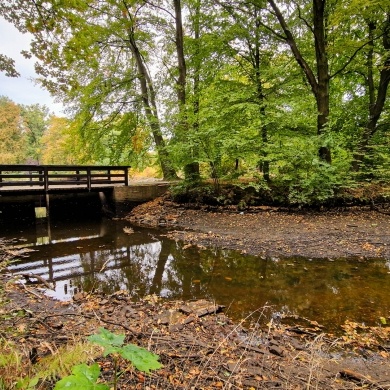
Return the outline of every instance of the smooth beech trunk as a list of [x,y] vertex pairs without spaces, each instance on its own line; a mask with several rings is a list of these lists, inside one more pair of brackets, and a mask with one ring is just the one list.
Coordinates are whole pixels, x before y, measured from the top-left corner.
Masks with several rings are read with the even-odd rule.
[[129,30],[129,45],[136,61],[137,66],[142,97],[142,101],[146,116],[150,126],[155,144],[158,152],[161,167],[164,179],[178,179],[175,170],[171,167],[169,156],[166,150],[164,138],[163,138],[158,115],[154,88],[142,56],[135,41],[133,32]]
[[378,129],[377,125],[384,108],[390,79],[390,14],[387,14],[387,19],[382,40],[384,48],[387,54],[380,71],[380,76],[377,91],[375,89],[373,66],[374,48],[374,31],[377,27],[373,22],[369,22],[368,25],[370,44],[368,53],[367,64],[368,68],[367,73],[367,82],[369,93],[369,104],[368,109],[369,117],[364,129],[362,136],[358,144],[354,155],[353,168],[355,171],[359,171],[369,147],[369,143],[372,136],[376,133]]
[[[186,134],[190,131],[195,130],[195,127],[191,128],[188,122],[186,112],[186,92],[187,72],[184,51],[184,39],[183,35],[182,12],[181,0],[173,0],[174,3],[175,15],[176,39],[175,39],[179,73],[176,85],[179,108],[179,124],[180,130]],[[197,180],[199,177],[199,164],[196,162],[185,164],[184,171],[186,179],[193,180]],[[194,151],[196,154],[196,147]]]
[[[316,71],[315,73],[303,56],[297,45],[296,41],[281,11],[274,0],[267,0],[273,10],[285,35],[284,39],[290,47],[296,61],[303,71],[310,86],[316,101],[317,111],[317,133],[320,137],[326,131],[329,115],[329,84],[330,80],[327,53],[326,30],[325,26],[326,18],[325,12],[326,0],[313,0],[312,5],[313,23],[312,30],[314,37],[316,65]],[[319,150],[319,155],[320,159],[331,164],[331,152],[328,146],[322,146]]]

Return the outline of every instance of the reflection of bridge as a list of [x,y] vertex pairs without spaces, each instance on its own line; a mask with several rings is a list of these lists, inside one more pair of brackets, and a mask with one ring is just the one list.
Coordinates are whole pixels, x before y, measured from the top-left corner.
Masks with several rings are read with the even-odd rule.
[[122,185],[128,186],[128,166],[91,166],[75,165],[71,166],[59,165],[0,165],[0,194],[15,195],[56,193],[73,192],[100,191]]
[[[104,271],[120,269],[126,264],[130,264],[132,257],[131,255],[135,248],[140,248],[157,242],[148,236],[133,235],[130,246],[125,234],[118,232],[119,237],[116,238],[116,245],[112,246],[112,236],[107,236],[107,248],[102,242],[102,235],[95,231],[90,236],[78,237],[76,240],[71,238],[67,239],[52,240],[50,244],[44,246],[44,254],[43,258],[34,259],[28,258],[19,260],[10,266],[11,270],[16,273],[31,273],[40,276],[49,281],[57,281],[68,280],[77,276],[86,276],[101,272],[104,264]],[[27,245],[19,245],[24,247]]]

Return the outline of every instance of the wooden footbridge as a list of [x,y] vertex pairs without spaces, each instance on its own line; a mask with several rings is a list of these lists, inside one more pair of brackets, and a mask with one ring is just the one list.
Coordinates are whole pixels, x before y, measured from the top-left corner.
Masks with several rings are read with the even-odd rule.
[[118,186],[128,186],[128,172],[129,166],[108,166],[58,165],[0,165],[0,195],[16,195],[38,194],[59,193],[101,191]]
[[35,207],[45,207],[48,215],[50,206],[50,198],[54,201],[61,199],[73,200],[75,204],[81,203],[82,198],[100,198],[101,205],[107,204],[114,205],[117,212],[121,209],[153,199],[165,192],[169,186],[169,182],[159,181],[145,183],[133,182],[129,186],[129,166],[98,166],[76,165],[0,165],[0,219],[6,214],[12,216],[13,211],[8,205],[16,203],[21,204],[34,203]]

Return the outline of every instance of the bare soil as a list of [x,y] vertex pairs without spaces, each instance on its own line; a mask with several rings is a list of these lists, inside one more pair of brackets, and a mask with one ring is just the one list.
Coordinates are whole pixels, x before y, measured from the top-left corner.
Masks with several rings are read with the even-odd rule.
[[188,205],[171,202],[168,197],[163,197],[136,207],[128,217],[131,222],[146,226],[163,226],[168,228],[170,237],[183,240],[190,244],[205,246],[215,246],[238,250],[245,253],[263,256],[301,256],[315,258],[340,258],[345,257],[368,258],[390,258],[390,215],[379,212],[368,207],[352,207],[347,209],[322,212],[293,210],[289,212],[275,207],[262,206],[249,208],[245,211],[238,211],[236,207],[213,207],[207,206],[192,208]]

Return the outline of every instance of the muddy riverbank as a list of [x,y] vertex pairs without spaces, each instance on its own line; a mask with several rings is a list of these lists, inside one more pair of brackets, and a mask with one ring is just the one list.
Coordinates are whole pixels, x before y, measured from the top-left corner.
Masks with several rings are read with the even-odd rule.
[[[324,333],[319,324],[314,321],[305,320],[289,326],[283,325],[267,306],[253,313],[251,326],[231,321],[223,312],[224,308],[214,303],[203,300],[192,302],[175,301],[163,302],[156,296],[149,296],[135,303],[124,290],[111,295],[90,294],[82,293],[76,294],[71,302],[56,302],[44,296],[39,286],[24,286],[11,282],[10,275],[3,275],[0,280],[5,287],[7,303],[3,300],[0,332],[7,342],[1,344],[0,355],[18,352],[21,359],[16,369],[0,365],[0,374],[5,381],[12,379],[9,375],[42,375],[35,389],[52,389],[56,381],[72,368],[70,363],[50,373],[49,363],[63,354],[64,358],[90,335],[97,333],[99,328],[103,327],[117,334],[126,334],[126,342],[141,346],[157,354],[163,367],[147,375],[138,371],[126,361],[120,360],[115,365],[123,372],[117,383],[118,389],[261,389],[357,389],[361,388],[390,389],[389,340],[388,327],[365,328],[352,323],[347,324],[343,338]],[[104,358],[99,350],[82,343],[83,352],[81,356],[71,355],[73,364],[98,362],[102,372],[101,380],[109,383],[113,376],[114,362],[110,355]],[[258,326],[259,319],[265,317],[270,320],[267,326]]]
[[189,244],[204,246],[216,246],[224,248],[238,250],[244,253],[262,256],[300,256],[316,258],[334,258],[353,257],[358,259],[375,258],[390,258],[390,216],[366,207],[360,207],[322,212],[296,210],[289,212],[274,207],[253,207],[245,211],[237,211],[236,207],[224,208],[212,208],[208,206],[192,208],[185,205],[172,202],[167,198],[160,198],[136,207],[128,217],[130,222],[147,226],[161,226],[169,228],[169,234],[171,238],[183,240]]

